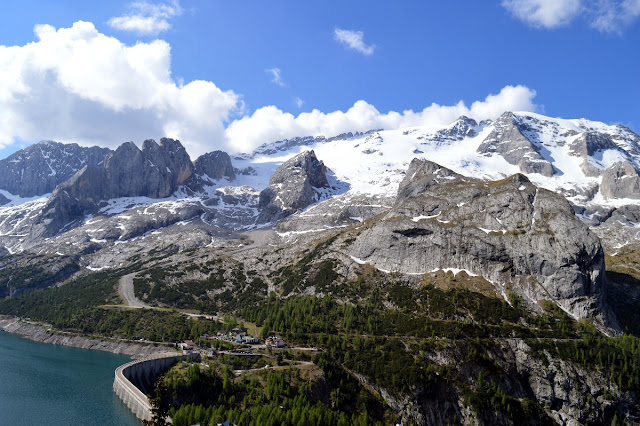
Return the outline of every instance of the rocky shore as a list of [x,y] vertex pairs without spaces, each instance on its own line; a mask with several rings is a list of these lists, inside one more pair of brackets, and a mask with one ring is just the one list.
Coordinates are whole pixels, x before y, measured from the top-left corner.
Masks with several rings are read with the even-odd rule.
[[16,317],[0,315],[0,329],[34,341],[50,344],[54,344],[87,349],[104,351],[119,354],[129,355],[135,358],[140,358],[150,354],[166,352],[171,349],[171,345],[166,345],[150,343],[136,343],[131,341],[101,338],[56,330],[45,324],[30,321]]

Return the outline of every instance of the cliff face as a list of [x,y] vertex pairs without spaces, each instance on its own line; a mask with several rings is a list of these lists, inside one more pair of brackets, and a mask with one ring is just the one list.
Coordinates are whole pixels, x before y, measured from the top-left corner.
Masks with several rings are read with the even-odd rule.
[[179,141],[163,138],[158,145],[154,140],[146,140],[141,151],[131,142],[123,144],[114,152],[106,156],[104,164],[99,166],[85,166],[69,179],[56,188],[30,232],[33,238],[54,236],[64,227],[73,226],[73,222],[97,211],[101,202],[114,198],[142,196],[152,198],[165,198],[174,193],[180,185],[187,183],[194,175],[194,167],[186,151]]
[[[640,410],[635,401],[637,397],[633,392],[623,392],[614,385],[612,390],[606,377],[597,369],[590,369],[546,352],[539,356],[523,339],[498,339],[483,355],[501,372],[499,376],[485,375],[484,381],[478,384],[478,375],[482,368],[472,363],[461,362],[465,357],[465,349],[461,347],[451,347],[445,350],[425,354],[431,361],[442,367],[449,367],[457,370],[459,379],[465,383],[473,383],[476,389],[493,382],[498,383],[510,396],[523,402],[537,404],[545,410],[532,410],[524,415],[524,424],[539,425],[555,424],[561,425],[609,424],[617,412],[619,419],[626,418],[626,424],[637,424],[640,420]],[[401,413],[402,424],[447,425],[455,418],[462,424],[480,424],[503,425],[514,424],[504,411],[494,411],[490,406],[478,409],[470,406],[469,401],[455,385],[436,379],[433,383],[417,388],[413,394],[402,397],[392,397],[382,390],[376,388],[388,404]],[[366,377],[360,377],[363,382],[375,387]]]
[[522,126],[519,126],[512,113],[508,112],[499,117],[493,124],[494,129],[487,137],[478,148],[478,153],[490,155],[494,153],[498,154],[511,164],[519,166],[522,173],[538,173],[548,177],[554,176],[554,168],[552,164],[540,154],[540,148],[529,139],[523,132]]
[[229,156],[226,152],[217,150],[203,155],[197,158],[194,163],[195,169],[195,173],[200,176],[205,180],[208,179],[219,180],[225,178],[232,181],[236,178],[236,174]]
[[274,172],[269,181],[269,186],[260,193],[259,206],[261,212],[257,223],[263,223],[281,219],[301,210],[320,199],[320,189],[329,187],[326,174],[327,170],[323,162],[318,160],[314,151],[305,151],[284,163]]
[[486,182],[464,177],[434,163],[424,160],[413,160],[399,189],[396,204],[383,218],[361,233],[351,247],[351,254],[361,261],[370,263],[380,269],[410,274],[422,274],[440,269],[463,269],[486,278],[494,284],[499,293],[511,287],[527,301],[553,300],[578,319],[593,316],[603,307],[606,288],[604,273],[604,256],[599,240],[575,215],[570,205],[562,196],[536,187],[524,175],[514,175],[500,181]]
[[85,148],[74,144],[66,144],[50,141],[44,141],[19,151],[0,161],[0,189],[4,189],[13,194],[22,197],[31,197],[52,192],[56,186],[70,178],[74,174],[85,166],[96,166],[102,164],[107,154],[111,152],[109,149],[96,147]]

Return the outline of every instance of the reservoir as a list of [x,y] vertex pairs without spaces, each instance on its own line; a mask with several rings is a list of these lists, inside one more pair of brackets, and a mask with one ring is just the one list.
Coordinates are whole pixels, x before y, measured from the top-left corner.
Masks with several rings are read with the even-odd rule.
[[130,361],[130,357],[116,354],[34,342],[0,330],[0,425],[108,425],[139,426],[141,423],[118,398],[112,390],[114,371],[117,367]]

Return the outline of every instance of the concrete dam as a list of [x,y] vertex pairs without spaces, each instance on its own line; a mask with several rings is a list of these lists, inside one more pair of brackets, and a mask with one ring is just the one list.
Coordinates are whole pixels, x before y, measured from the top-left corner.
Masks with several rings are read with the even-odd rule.
[[198,358],[199,354],[190,354],[164,353],[153,355],[144,359],[130,362],[119,367],[115,370],[115,377],[113,387],[116,394],[140,420],[151,420],[151,406],[146,395],[151,393],[153,390],[154,383],[158,376],[167,370],[176,363],[183,360],[193,360]]

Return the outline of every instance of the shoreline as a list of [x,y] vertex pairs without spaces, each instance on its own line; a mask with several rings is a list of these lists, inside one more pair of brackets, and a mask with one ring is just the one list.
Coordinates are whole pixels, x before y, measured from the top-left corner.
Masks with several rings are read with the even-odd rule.
[[5,331],[36,342],[73,347],[92,350],[96,350],[131,356],[133,360],[142,358],[146,356],[158,353],[165,353],[173,349],[173,345],[169,344],[153,343],[138,343],[130,341],[113,339],[79,334],[57,330],[47,324],[30,321],[17,317],[0,315],[0,329]]

